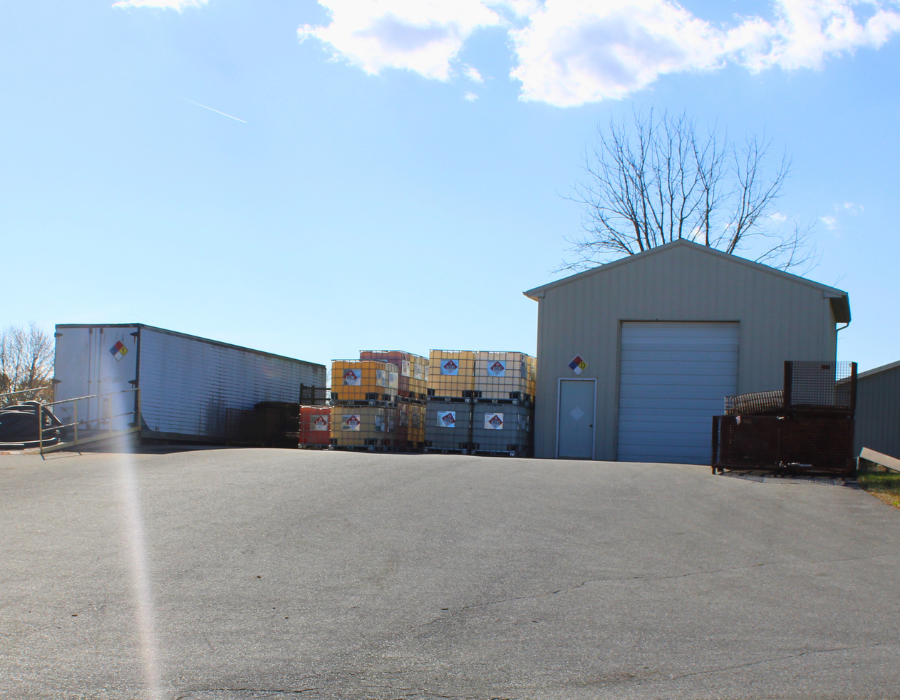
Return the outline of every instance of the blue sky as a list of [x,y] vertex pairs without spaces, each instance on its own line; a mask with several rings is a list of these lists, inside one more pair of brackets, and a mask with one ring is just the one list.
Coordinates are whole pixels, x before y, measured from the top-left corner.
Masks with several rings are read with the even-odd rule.
[[780,220],[817,221],[814,236],[821,260],[807,276],[850,292],[854,321],[840,336],[839,355],[866,369],[900,359],[896,266],[900,251],[894,209],[900,187],[900,79],[900,4],[842,0],[708,1],[487,0],[177,0],[4,3],[0,12],[0,223],[5,262],[0,324],[142,322],[323,363],[367,348],[535,350],[537,305],[520,293],[551,280],[566,254],[565,236],[578,236],[582,211],[566,197],[582,175],[582,154],[595,140],[597,125],[650,107],[688,113],[702,125],[716,122],[735,137],[764,133],[793,157],[793,171],[775,213]]

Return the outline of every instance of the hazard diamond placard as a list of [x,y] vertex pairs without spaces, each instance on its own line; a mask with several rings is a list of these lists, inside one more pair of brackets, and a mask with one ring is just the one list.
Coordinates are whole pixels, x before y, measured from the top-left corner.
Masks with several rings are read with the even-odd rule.
[[129,351],[121,341],[117,341],[113,347],[109,351],[114,357],[118,361],[122,359]]
[[580,355],[576,355],[576,356],[568,365],[573,371],[576,375],[581,373],[587,368],[588,364]]
[[487,429],[498,430],[503,429],[504,423],[504,414],[500,413],[485,413],[484,428]]
[[455,360],[451,359],[441,360],[440,369],[442,375],[458,376],[459,365]]

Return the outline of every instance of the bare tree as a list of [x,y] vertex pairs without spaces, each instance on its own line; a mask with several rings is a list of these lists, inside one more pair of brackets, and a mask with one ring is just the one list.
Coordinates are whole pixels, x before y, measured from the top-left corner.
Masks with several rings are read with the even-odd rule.
[[635,112],[631,123],[611,121],[606,130],[600,129],[596,148],[585,156],[586,179],[576,187],[572,199],[583,206],[583,236],[570,241],[575,258],[564,263],[561,269],[586,269],[624,255],[632,255],[682,238],[733,254],[750,249],[756,260],[784,270],[808,264],[814,256],[808,240],[811,227],[794,226],[791,232],[766,227],[790,170],[790,161],[783,155],[771,170],[766,167],[771,141],[750,136],[740,145],[718,136],[716,128],[699,135],[695,123],[684,114],[677,116],[651,111],[647,118]]
[[[34,395],[43,398],[49,397],[54,366],[54,350],[51,338],[33,322],[27,330],[21,327],[9,326],[0,333],[0,393],[35,390]],[[25,397],[30,399],[34,397],[30,394]]]

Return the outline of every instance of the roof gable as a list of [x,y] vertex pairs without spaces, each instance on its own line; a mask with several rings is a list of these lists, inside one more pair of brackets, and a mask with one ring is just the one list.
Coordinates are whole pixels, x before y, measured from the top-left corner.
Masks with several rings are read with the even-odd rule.
[[536,301],[543,297],[546,291],[573,283],[595,275],[601,275],[608,271],[622,266],[640,264],[651,256],[666,255],[679,248],[685,247],[693,251],[719,258],[733,264],[740,265],[799,284],[821,290],[824,297],[830,299],[836,322],[850,323],[849,297],[847,292],[789,273],[699,244],[682,239],[634,255],[619,259],[524,292],[524,295]]

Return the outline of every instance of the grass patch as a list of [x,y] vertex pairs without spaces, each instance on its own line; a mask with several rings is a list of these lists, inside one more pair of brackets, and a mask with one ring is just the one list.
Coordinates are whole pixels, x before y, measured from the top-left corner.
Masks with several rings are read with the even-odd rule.
[[888,473],[863,473],[858,475],[858,482],[861,488],[869,492],[883,501],[900,509],[900,474],[887,472]]

